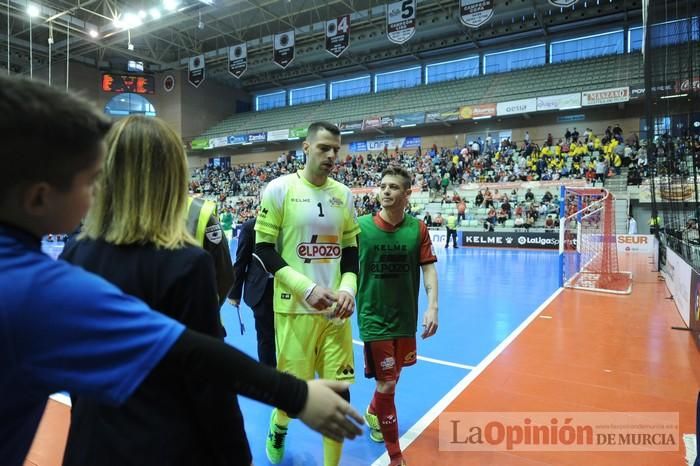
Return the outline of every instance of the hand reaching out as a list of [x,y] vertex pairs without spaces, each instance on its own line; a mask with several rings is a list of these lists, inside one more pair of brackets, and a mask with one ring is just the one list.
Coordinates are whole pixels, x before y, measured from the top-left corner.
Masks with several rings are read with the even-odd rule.
[[361,415],[347,402],[339,394],[349,388],[349,383],[343,382],[316,379],[307,382],[308,386],[308,394],[306,403],[298,418],[310,427],[325,436],[337,441],[341,441],[345,438],[352,439],[363,433],[360,427],[365,423]]

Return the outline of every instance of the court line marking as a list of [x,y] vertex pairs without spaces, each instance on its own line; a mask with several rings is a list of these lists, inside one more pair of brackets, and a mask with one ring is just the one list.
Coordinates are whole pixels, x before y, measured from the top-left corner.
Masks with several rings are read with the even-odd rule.
[[[467,370],[472,370],[477,366],[474,366],[457,363],[436,359],[418,355],[417,358],[419,360],[447,366],[459,368]],[[360,346],[364,346],[364,343],[362,341],[353,339],[353,344]]]
[[[400,445],[402,450],[407,449],[410,444],[436,419],[471,383],[476,377],[482,373],[487,366],[491,364],[540,313],[563,291],[563,288],[559,288],[544,302],[534,311],[493,350],[468,374],[460,381],[403,435],[400,437]],[[373,462],[371,466],[389,466],[389,460],[388,453],[384,452],[378,459]]]

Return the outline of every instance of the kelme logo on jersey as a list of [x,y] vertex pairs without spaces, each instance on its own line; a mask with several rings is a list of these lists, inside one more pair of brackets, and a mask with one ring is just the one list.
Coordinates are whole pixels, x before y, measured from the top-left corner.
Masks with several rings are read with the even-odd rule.
[[299,243],[296,248],[297,256],[306,263],[310,263],[312,261],[327,262],[333,259],[339,259],[341,256],[341,248],[338,242],[337,236],[329,236],[313,235],[311,241],[307,243]]

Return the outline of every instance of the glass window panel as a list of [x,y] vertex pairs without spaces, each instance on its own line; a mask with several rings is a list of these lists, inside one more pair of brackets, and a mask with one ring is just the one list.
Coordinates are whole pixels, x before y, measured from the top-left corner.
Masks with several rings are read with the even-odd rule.
[[434,83],[451,80],[473,77],[478,75],[479,56],[445,62],[432,64],[426,66],[426,84]]
[[512,71],[518,69],[540,66],[544,65],[546,52],[545,44],[539,45],[489,54],[484,55],[484,74],[499,73]]
[[400,70],[384,73],[379,73],[375,75],[375,92],[379,92],[402,88],[414,87],[420,85],[422,80],[422,74],[421,67],[414,67],[408,69]]
[[255,107],[256,111],[262,111],[272,109],[272,108],[283,107],[286,105],[286,93],[283,89],[282,91],[259,95],[256,96],[256,105]]
[[326,96],[326,88],[325,84],[319,84],[321,85],[310,86],[302,88],[291,89],[289,95],[290,106],[325,100]]
[[[686,43],[690,41],[696,41],[700,40],[700,22],[699,17],[693,17],[689,19],[682,19],[656,24],[651,26],[651,46],[656,47],[667,46]],[[629,33],[629,40],[628,50],[631,52],[642,50],[643,26],[638,27],[630,28]]]
[[552,42],[550,46],[550,59],[551,63],[556,63],[575,60],[581,60],[601,56],[616,54],[620,54],[624,52],[624,31],[614,31],[612,32],[562,41]]
[[331,82],[330,87],[331,100],[357,95],[366,94],[371,93],[371,81],[370,76],[363,76],[361,77],[353,78],[345,80]]

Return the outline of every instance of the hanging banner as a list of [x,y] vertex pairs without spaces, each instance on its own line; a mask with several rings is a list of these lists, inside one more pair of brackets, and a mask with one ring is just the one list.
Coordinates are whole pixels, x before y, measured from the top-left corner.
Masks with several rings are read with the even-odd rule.
[[373,117],[368,117],[364,119],[362,129],[374,128],[378,128],[381,127],[381,117],[377,116],[371,116]]
[[428,123],[434,123],[442,121],[440,112],[427,112],[425,115],[425,122]]
[[286,32],[277,34],[274,35],[273,46],[273,59],[276,64],[285,69],[293,60],[295,55],[295,30],[291,30]]
[[402,138],[401,141],[401,147],[404,148],[416,148],[420,147],[422,142],[421,137],[417,136],[419,137],[410,137]]
[[496,104],[481,104],[479,105],[463,106],[459,108],[459,119],[476,119],[488,117],[496,116]]
[[629,87],[621,87],[617,88],[613,88],[601,90],[585,92],[582,93],[582,106],[588,106],[599,105],[626,102],[630,100],[630,96]]
[[247,44],[245,43],[240,44],[229,47],[229,55],[228,70],[230,74],[239,79],[243,73],[247,70]]
[[251,133],[247,134],[247,143],[265,142],[266,140],[267,133],[265,132],[259,132],[257,133]]
[[526,113],[535,112],[537,108],[537,103],[535,97],[530,99],[523,99],[519,100],[500,103],[497,104],[497,116],[519,114]]
[[696,92],[700,92],[700,77],[694,77],[691,85],[691,81],[689,79],[679,80],[675,81],[675,92],[680,93]]
[[350,15],[348,14],[326,21],[326,50],[337,58],[349,47],[350,21]]
[[403,138],[390,138],[356,142],[357,143],[351,143],[351,152],[353,147],[359,149],[353,152],[362,151],[383,151],[386,147],[390,152],[397,148],[404,149],[414,149],[420,147],[422,142],[421,137],[405,137]]
[[356,142],[351,142],[349,145],[349,152],[353,153],[360,152],[367,152],[368,150],[366,141],[358,141]]
[[492,17],[494,12],[493,7],[493,0],[460,0],[460,17],[461,21],[466,27],[477,28],[489,21]]
[[474,105],[472,111],[472,118],[481,118],[489,116],[490,117],[496,116],[497,112],[496,104],[492,103],[487,103],[485,104]]
[[231,145],[242,144],[247,142],[247,135],[245,134],[240,134],[238,135],[229,135],[228,138],[228,145]]
[[303,138],[307,136],[308,129],[307,125],[303,127],[291,128],[289,131],[289,137],[292,138]]
[[554,6],[564,8],[570,7],[577,3],[579,1],[577,0],[548,0],[549,3]]
[[191,149],[196,150],[209,149],[210,147],[209,139],[195,139],[191,141]]
[[553,96],[537,97],[537,111],[558,110],[562,110],[581,107],[581,93],[571,93],[573,94],[555,95]]
[[399,114],[394,116],[394,122],[396,126],[411,125],[423,124],[425,121],[425,112],[413,112],[415,113]]
[[222,147],[228,145],[228,137],[224,136],[225,137],[221,137],[213,138],[209,139],[209,146],[212,148]]
[[666,178],[661,177],[655,179],[655,189],[654,196],[652,196],[651,183],[646,179],[639,187],[639,203],[651,203],[654,197],[661,202],[688,203],[692,202],[695,197],[695,185],[690,179],[685,182],[681,179],[670,181]]
[[404,0],[387,4],[387,9],[386,13],[387,21],[387,35],[390,41],[397,44],[402,44],[409,40],[415,34],[416,24],[416,0]]
[[342,122],[338,124],[338,128],[342,131],[343,130],[362,130],[363,128],[363,120],[356,120],[352,121]]
[[397,145],[393,139],[381,139],[377,140],[367,141],[367,151],[382,151],[386,148],[391,151]]
[[454,109],[456,110],[437,112],[427,112],[425,115],[425,122],[428,123],[444,122],[449,121],[455,121],[459,119],[460,113],[460,109]]
[[381,119],[381,127],[394,127],[394,117],[392,116],[382,116]]
[[[669,83],[653,85],[651,89],[654,94],[663,93],[668,93],[672,91],[678,92],[678,90],[674,88],[674,84],[669,82]],[[645,94],[645,86],[641,84],[630,86],[630,100],[635,100],[643,98]]]
[[459,119],[462,120],[472,119],[473,107],[471,106],[461,106],[463,107],[459,107]]
[[440,112],[440,117],[441,121],[455,121],[459,119],[459,111],[460,110],[456,109],[455,110],[447,111]]
[[287,140],[289,137],[289,129],[284,129],[282,130],[278,130],[268,131],[267,134],[267,141],[272,141]]
[[199,87],[205,79],[205,63],[204,54],[192,57],[189,59],[188,70],[188,81],[195,87]]

